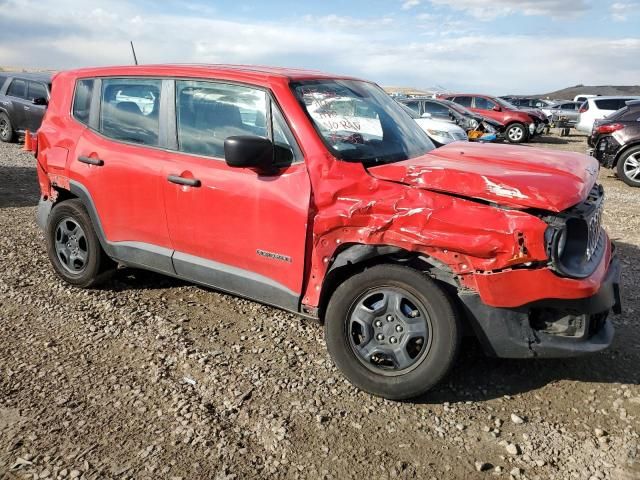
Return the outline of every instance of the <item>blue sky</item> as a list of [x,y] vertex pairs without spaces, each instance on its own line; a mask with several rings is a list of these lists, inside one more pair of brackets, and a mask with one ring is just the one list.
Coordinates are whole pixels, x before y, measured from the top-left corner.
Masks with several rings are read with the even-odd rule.
[[130,63],[128,40],[134,40],[140,62],[250,63],[304,67],[365,77],[384,85],[423,87],[439,86],[452,90],[470,90],[491,93],[540,93],[576,84],[640,84],[640,0],[432,0],[306,1],[276,0],[259,2],[246,0],[192,1],[60,0],[0,0],[0,65],[62,69],[93,65]]

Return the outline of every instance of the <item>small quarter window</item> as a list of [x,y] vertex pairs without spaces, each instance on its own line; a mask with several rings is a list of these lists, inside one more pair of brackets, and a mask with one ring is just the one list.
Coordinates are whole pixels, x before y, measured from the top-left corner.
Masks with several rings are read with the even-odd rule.
[[161,80],[126,78],[112,78],[102,80],[102,99],[100,117],[100,130],[104,135],[117,140],[153,146],[158,145],[160,97],[161,93]]
[[273,131],[273,140],[275,151],[275,157],[274,161],[276,165],[285,166],[295,162],[301,160],[302,156],[299,150],[296,142],[284,118],[277,105],[272,102],[271,107]]
[[77,81],[75,91],[73,103],[73,117],[84,124],[89,124],[91,101],[93,95],[94,81],[93,79],[85,79]]

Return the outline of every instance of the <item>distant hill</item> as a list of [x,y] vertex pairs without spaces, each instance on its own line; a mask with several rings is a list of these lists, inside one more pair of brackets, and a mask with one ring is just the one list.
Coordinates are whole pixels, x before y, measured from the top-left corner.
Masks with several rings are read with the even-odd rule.
[[612,95],[636,95],[640,96],[640,85],[630,86],[625,86],[605,85],[597,86],[578,85],[551,92],[539,95],[531,95],[535,97],[554,99],[571,99],[580,94],[590,94],[607,96]]

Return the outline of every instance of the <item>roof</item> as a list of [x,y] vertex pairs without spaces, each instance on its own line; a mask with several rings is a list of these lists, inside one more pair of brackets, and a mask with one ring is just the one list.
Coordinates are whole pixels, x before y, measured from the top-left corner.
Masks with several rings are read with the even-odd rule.
[[293,80],[320,78],[333,78],[350,79],[354,77],[324,73],[320,71],[294,68],[254,65],[208,64],[160,64],[146,65],[135,65],[100,67],[78,69],[69,72],[78,76],[87,75],[106,76],[123,74],[123,72],[130,75],[148,75],[187,76],[192,75],[202,77],[209,75],[224,74],[228,75],[235,73],[240,75],[245,79],[263,80],[270,78],[279,78]]
[[613,96],[599,96],[587,98],[586,102],[587,101],[595,101],[613,99],[627,99],[631,100],[640,99],[640,96],[634,95],[617,95]]
[[0,71],[0,75],[15,78],[45,82],[50,82],[54,74],[51,72],[8,72]]

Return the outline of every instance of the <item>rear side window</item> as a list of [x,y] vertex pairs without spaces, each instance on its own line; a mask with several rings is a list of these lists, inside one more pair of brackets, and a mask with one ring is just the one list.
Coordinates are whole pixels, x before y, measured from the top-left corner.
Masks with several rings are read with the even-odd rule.
[[89,123],[91,101],[93,93],[94,83],[94,79],[77,80],[74,96],[73,105],[73,111],[72,116],[85,125]]
[[161,80],[126,78],[112,78],[102,80],[102,98],[100,116],[100,131],[106,136],[117,140],[153,146],[158,145],[160,97],[161,93]]
[[626,107],[622,112],[618,119],[621,121],[632,122],[640,122],[640,107]]
[[7,91],[7,95],[15,97],[20,98],[26,99],[26,81],[19,79],[13,79]]
[[601,100],[595,100],[595,103],[598,109],[605,110],[610,110],[614,111],[624,107],[626,103],[629,99],[605,99]]
[[472,99],[472,97],[468,96],[459,96],[454,98],[455,103],[457,103],[465,107],[471,107]]
[[28,85],[28,99],[32,100],[37,99],[47,99],[48,97],[46,88],[44,84],[38,82],[30,81]]
[[213,157],[224,158],[224,141],[228,136],[247,135],[268,136],[267,119],[267,94],[262,90],[236,85],[202,81],[176,81],[176,103],[178,142],[178,149],[183,152]]

